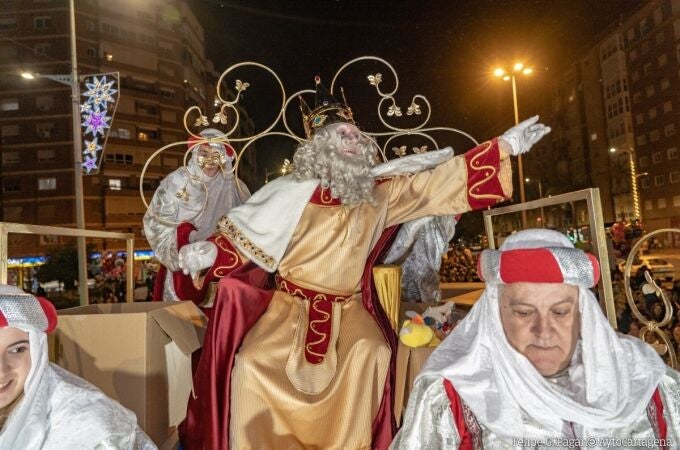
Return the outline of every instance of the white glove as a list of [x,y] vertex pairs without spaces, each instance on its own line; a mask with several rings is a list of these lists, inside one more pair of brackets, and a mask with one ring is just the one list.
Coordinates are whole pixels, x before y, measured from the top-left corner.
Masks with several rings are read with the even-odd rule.
[[201,270],[211,267],[214,263],[217,257],[217,248],[214,243],[207,241],[202,241],[183,246],[179,251],[179,266],[185,275],[190,275],[195,279]]
[[544,136],[550,132],[551,128],[537,122],[540,116],[536,115],[522,122],[505,132],[500,138],[506,142],[511,149],[510,155],[516,156],[528,152],[532,146]]

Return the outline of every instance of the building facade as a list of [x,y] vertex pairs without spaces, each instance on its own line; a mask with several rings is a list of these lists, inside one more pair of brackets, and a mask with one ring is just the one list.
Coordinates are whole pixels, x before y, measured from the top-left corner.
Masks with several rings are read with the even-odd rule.
[[678,152],[680,142],[680,0],[657,0],[649,2],[621,25],[620,30],[626,46],[633,120],[634,149],[638,172],[643,222],[647,230],[680,226],[680,156]]
[[[187,140],[182,117],[189,106],[197,105],[210,117],[214,99],[215,70],[205,55],[205,40],[203,28],[183,0],[131,1],[78,0],[76,4],[77,55],[80,74],[120,72],[119,100],[99,174],[84,176],[84,204],[86,228],[135,233],[137,248],[149,248],[142,232],[142,219],[145,209],[139,194],[140,175],[144,164],[155,151],[166,144]],[[70,74],[69,17],[68,0],[2,0],[0,12],[0,32],[11,39],[0,41],[0,139],[2,191],[1,221],[75,227],[73,154],[70,88],[40,77],[28,82],[17,75],[24,71],[42,74]],[[144,182],[145,197],[149,200],[162,177],[181,165],[186,147],[177,145],[150,161]],[[28,256],[42,253],[45,246],[66,243],[60,238],[10,235],[10,256]],[[100,250],[124,250],[124,242],[87,241]]]
[[582,52],[580,58],[550,77],[548,92],[540,109],[543,120],[552,126],[552,132],[527,159],[526,176],[542,180],[542,190],[545,195],[562,193],[589,187],[597,187],[600,191],[605,222],[642,218],[646,231],[680,226],[680,159],[678,155],[678,139],[680,88],[680,0],[654,0],[647,3],[628,17],[604,30],[594,44]]

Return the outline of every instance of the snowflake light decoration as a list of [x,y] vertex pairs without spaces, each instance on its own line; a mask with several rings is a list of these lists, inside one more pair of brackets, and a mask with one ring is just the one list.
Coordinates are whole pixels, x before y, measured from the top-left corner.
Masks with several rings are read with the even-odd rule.
[[88,174],[93,170],[97,170],[98,169],[97,162],[97,158],[92,158],[88,156],[86,156],[86,160],[82,164],[83,169],[85,169]]
[[86,140],[84,145],[83,154],[88,154],[96,158],[97,154],[98,151],[102,150],[102,146],[98,143],[97,137],[96,137],[90,141]]
[[95,137],[99,134],[104,135],[104,130],[109,128],[110,124],[107,122],[111,120],[111,117],[107,117],[106,110],[101,111],[96,108],[90,111],[89,111],[83,115],[84,122],[82,123],[82,127],[86,128],[84,132],[85,136],[90,133]]
[[82,150],[85,160],[80,164],[87,174],[93,174],[99,171],[100,161],[103,154],[118,97],[118,91],[117,87],[118,79],[118,74],[108,74],[106,75],[94,75],[86,77],[83,95],[85,99],[80,106],[80,111],[82,119],[81,125],[84,144]]
[[87,89],[82,95],[87,97],[87,104],[92,104],[95,108],[101,108],[106,109],[109,102],[115,102],[115,98],[114,94],[118,91],[112,87],[114,86],[115,80],[107,81],[106,74],[100,78],[94,77],[92,82],[85,82]]

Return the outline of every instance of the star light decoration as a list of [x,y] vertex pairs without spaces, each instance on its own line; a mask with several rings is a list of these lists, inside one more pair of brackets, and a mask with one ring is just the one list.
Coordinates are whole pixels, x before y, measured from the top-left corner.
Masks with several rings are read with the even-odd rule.
[[90,133],[95,137],[99,134],[104,135],[104,130],[110,126],[108,122],[112,118],[107,116],[107,111],[105,110],[101,111],[97,109],[93,109],[83,114],[84,121],[81,126],[85,128],[84,134],[86,135]]
[[98,169],[97,160],[96,158],[92,158],[88,156],[86,156],[86,160],[82,164],[83,169],[85,169],[88,174],[93,170],[97,170]]
[[97,152],[101,150],[102,146],[98,144],[97,137],[94,138],[94,139],[90,141],[86,140],[83,152],[84,154],[88,154],[96,158],[97,154]]
[[85,104],[89,104],[96,108],[106,109],[109,102],[115,103],[115,98],[114,94],[118,91],[112,87],[114,86],[115,80],[108,81],[105,74],[100,80],[95,75],[92,82],[85,82],[87,89],[82,95],[88,98]]
[[[82,164],[83,169],[89,174],[93,171],[98,171],[101,154],[112,118],[109,114],[109,109],[115,105],[117,101],[116,77],[107,79],[107,75],[90,77],[85,83],[86,88],[82,95],[86,98],[80,107],[82,121],[81,126],[83,130],[84,142],[83,153],[85,160]],[[86,138],[91,134],[91,140]]]

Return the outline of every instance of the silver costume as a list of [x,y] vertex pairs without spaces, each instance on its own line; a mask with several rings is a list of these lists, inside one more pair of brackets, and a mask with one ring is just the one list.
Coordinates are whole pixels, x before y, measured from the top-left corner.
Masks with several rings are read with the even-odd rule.
[[438,217],[428,216],[402,225],[388,253],[382,261],[386,264],[400,264],[402,269],[402,296],[405,301],[440,302],[441,298],[439,270],[441,266],[442,255],[446,251],[455,231],[456,220],[451,216],[444,216]]
[[[639,339],[619,334],[610,326],[590,288],[597,282],[596,260],[577,250],[565,236],[551,230],[525,230],[511,235],[498,250],[485,250],[480,257],[480,273],[487,279],[485,291],[466,317],[433,353],[416,379],[402,427],[392,444],[393,449],[427,448],[432,449],[457,449],[461,441],[444,384],[447,379],[458,393],[467,429],[478,437],[473,448],[533,448],[659,448],[656,416],[653,395],[659,389],[667,431],[667,448],[680,448],[680,374],[667,367],[651,347]],[[510,345],[501,322],[499,303],[499,284],[517,282],[512,274],[523,273],[514,266],[504,268],[504,261],[519,261],[505,258],[501,253],[524,252],[528,254],[550,254],[565,283],[577,286],[579,291],[580,335],[569,366],[556,376],[544,377],[526,357]],[[531,273],[531,259],[525,259],[527,273]]]
[[151,246],[156,257],[168,270],[164,283],[163,300],[179,300],[174,290],[171,273],[178,270],[177,226],[181,223],[190,222],[196,229],[190,236],[190,243],[204,241],[214,233],[219,219],[232,208],[243,203],[250,195],[247,186],[232,173],[231,159],[226,154],[224,146],[215,142],[211,146],[219,150],[224,162],[222,171],[211,178],[203,173],[198,155],[199,145],[195,146],[188,164],[175,170],[162,180],[154,195],[143,220],[145,235]]

